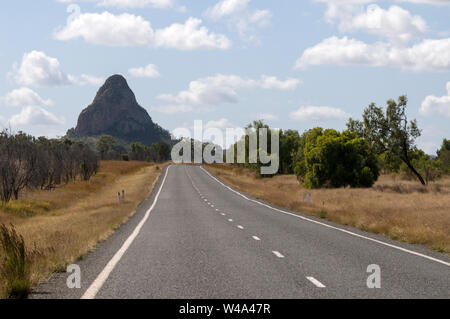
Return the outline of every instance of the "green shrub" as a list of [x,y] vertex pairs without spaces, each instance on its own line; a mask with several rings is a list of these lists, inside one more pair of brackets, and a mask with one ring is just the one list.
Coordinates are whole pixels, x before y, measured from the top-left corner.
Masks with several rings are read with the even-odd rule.
[[348,131],[340,132],[330,129],[324,131],[320,128],[316,128],[305,133],[302,137],[305,142],[303,147],[298,151],[302,153],[295,158],[299,159],[295,167],[295,172],[299,180],[304,183],[305,188],[319,188],[324,187],[335,188],[348,186],[355,187],[371,187],[379,177],[378,160],[374,154],[370,152],[369,148],[365,140],[361,138],[357,138],[354,134]]

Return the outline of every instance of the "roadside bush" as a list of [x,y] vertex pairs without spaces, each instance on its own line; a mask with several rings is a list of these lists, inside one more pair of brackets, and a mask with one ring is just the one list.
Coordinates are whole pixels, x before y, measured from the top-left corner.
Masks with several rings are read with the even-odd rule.
[[3,224],[0,224],[0,275],[6,281],[7,297],[13,299],[23,299],[27,297],[31,289],[31,269],[32,261],[31,254],[26,249],[23,237],[17,234],[14,227],[12,224],[10,229]]
[[348,186],[355,187],[371,187],[378,178],[379,172],[376,156],[370,152],[369,148],[365,140],[357,137],[348,131],[340,132],[330,129],[323,131],[320,127],[304,133],[305,146],[298,151],[303,153],[296,156],[300,160],[295,167],[295,173],[300,181],[308,188],[319,188],[324,187],[335,188]]

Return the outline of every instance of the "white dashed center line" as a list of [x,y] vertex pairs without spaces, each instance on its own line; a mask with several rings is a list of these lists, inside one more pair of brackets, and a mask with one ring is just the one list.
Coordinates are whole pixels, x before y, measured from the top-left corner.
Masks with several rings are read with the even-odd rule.
[[279,258],[284,258],[285,256],[280,253],[281,252],[276,251],[272,251],[275,256],[277,256]]
[[324,285],[316,279],[313,277],[306,277],[309,281],[313,283],[316,287],[321,288],[325,288],[326,286]]
[[257,241],[258,241],[262,240],[260,238],[256,236],[252,236],[253,239]]
[[245,228],[243,226],[239,225],[236,227],[243,230]]
[[229,222],[233,222],[233,219],[228,219]]
[[226,216],[226,214],[225,213],[221,213],[222,216]]

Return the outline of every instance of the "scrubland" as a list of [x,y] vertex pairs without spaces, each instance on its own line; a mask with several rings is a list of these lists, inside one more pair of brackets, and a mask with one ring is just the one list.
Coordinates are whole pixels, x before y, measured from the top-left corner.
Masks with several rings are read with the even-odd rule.
[[[98,243],[107,239],[116,229],[133,215],[139,203],[145,199],[151,192],[165,164],[155,164],[143,162],[137,162],[103,161],[97,174],[88,181],[78,181],[60,186],[51,191],[37,190],[28,190],[22,193],[20,199],[0,206],[0,224],[9,225],[13,224],[17,233],[23,236],[26,247],[32,252],[30,283],[32,285],[48,278],[51,273],[57,271],[65,271],[67,265],[72,263],[94,249]],[[6,278],[0,278],[0,297],[6,297]],[[118,192],[125,190],[125,200],[119,206],[118,199]]]

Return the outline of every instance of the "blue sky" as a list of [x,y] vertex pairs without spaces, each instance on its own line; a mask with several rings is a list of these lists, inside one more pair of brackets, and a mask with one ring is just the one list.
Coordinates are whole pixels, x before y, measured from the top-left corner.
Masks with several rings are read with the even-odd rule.
[[0,34],[3,44],[0,50],[0,126],[11,126],[14,131],[23,130],[34,135],[60,136],[76,124],[78,114],[91,103],[99,87],[108,76],[118,73],[126,77],[140,104],[148,110],[153,120],[169,130],[181,127],[191,128],[196,120],[202,119],[206,127],[242,127],[255,119],[262,118],[273,127],[303,131],[316,126],[343,129],[348,116],[359,118],[364,108],[372,101],[383,106],[386,100],[407,93],[409,100],[409,118],[417,118],[423,133],[418,145],[429,153],[434,153],[444,137],[450,138],[450,0],[403,0],[381,1],[353,0],[308,0],[304,1],[234,0],[189,1],[179,0],[72,0],[24,1],[19,0],[4,3],[0,15]]

